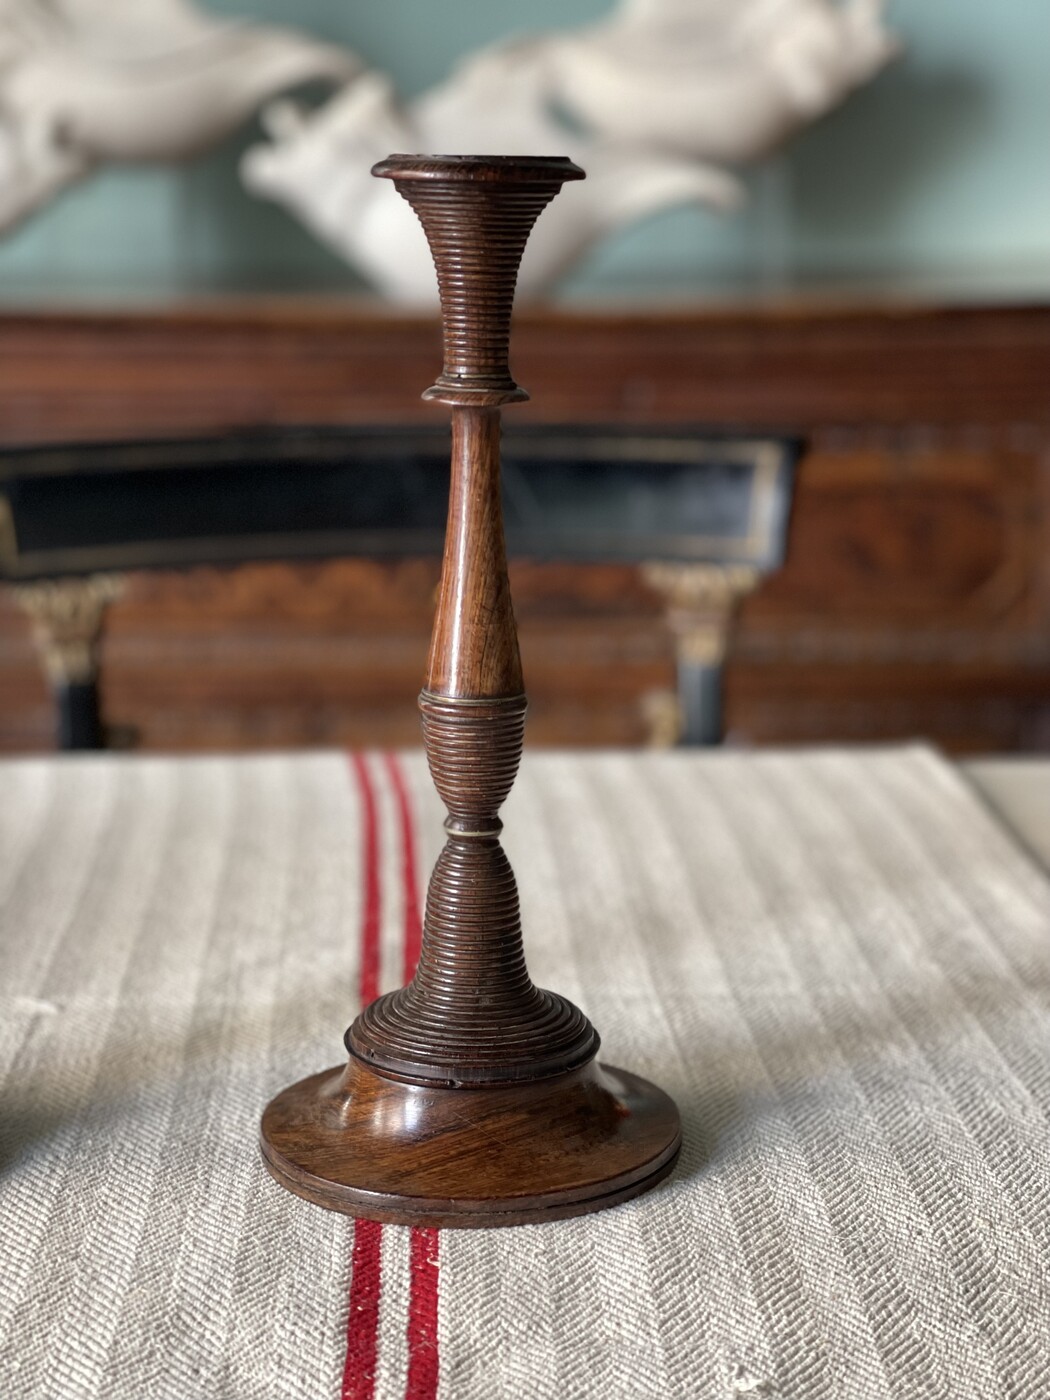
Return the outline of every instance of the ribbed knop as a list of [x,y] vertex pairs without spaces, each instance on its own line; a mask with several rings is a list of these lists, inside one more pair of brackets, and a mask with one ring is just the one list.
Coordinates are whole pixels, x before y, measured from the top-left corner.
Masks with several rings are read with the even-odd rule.
[[424,691],[419,698],[424,744],[433,781],[451,816],[461,821],[494,818],[511,790],[520,762],[523,744],[526,703],[524,695],[507,700],[468,702],[436,696]]

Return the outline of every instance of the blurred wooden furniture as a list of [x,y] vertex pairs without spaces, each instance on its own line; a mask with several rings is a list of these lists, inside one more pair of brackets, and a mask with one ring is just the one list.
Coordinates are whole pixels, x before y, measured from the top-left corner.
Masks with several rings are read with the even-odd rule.
[[[742,604],[727,671],[726,726],[730,735],[753,741],[874,740],[924,733],[956,752],[1050,747],[1050,308],[826,307],[765,309],[622,313],[524,311],[516,319],[516,369],[535,395],[527,423],[705,424],[805,436],[786,566]],[[437,563],[364,560],[132,577],[111,611],[105,646],[105,712],[143,747],[179,748],[357,742],[416,743],[418,727],[409,695],[430,624]],[[6,444],[112,437],[202,434],[272,426],[421,422],[427,408],[412,402],[437,349],[437,323],[361,306],[248,302],[140,313],[7,314],[0,321],[0,439]],[[674,687],[674,648],[661,597],[630,567],[519,563],[511,571],[532,705],[533,742],[642,743],[663,724]],[[9,597],[0,601],[0,746],[10,749],[51,743],[51,713],[23,614]]]
[[[0,541],[0,575],[31,618],[35,642],[55,697],[61,748],[105,748],[107,727],[98,698],[106,605],[121,595],[129,571],[328,558],[405,561],[440,554],[448,506],[448,431],[416,427],[281,430],[211,439],[73,444],[0,450],[0,509],[6,502],[11,537]],[[668,600],[668,621],[676,641],[677,693],[669,710],[669,739],[701,744],[720,741],[722,664],[736,600],[783,560],[797,442],[771,437],[712,437],[701,430],[544,427],[509,432],[503,452],[508,542],[513,555],[537,562],[635,565]]]

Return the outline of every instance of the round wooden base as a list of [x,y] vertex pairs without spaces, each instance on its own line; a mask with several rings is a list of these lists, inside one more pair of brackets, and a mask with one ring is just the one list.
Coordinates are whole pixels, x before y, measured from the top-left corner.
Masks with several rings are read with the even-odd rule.
[[671,1098],[638,1076],[594,1062],[571,1073],[527,1084],[492,1088],[440,1088],[408,1084],[377,1075],[353,1058],[347,1067],[322,1072],[285,1089],[266,1107],[261,1124],[261,1150],[269,1173],[286,1189],[327,1209],[389,1223],[451,1227],[489,1227],[539,1222],[584,1214],[625,1201],[652,1188],[672,1170],[680,1148],[679,1115]]

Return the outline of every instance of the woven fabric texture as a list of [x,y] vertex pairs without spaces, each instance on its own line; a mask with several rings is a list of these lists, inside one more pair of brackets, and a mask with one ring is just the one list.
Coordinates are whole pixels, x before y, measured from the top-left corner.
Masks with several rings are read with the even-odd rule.
[[255,1146],[259,1110],[277,1088],[342,1059],[341,1038],[363,988],[396,986],[404,974],[418,893],[439,847],[441,812],[419,755],[349,762],[341,755],[188,760],[97,758],[8,762],[0,774],[0,1398],[81,1400],[723,1400],[949,1400],[1050,1397],[1050,884],[943,760],[920,748],[860,753],[531,756],[506,807],[506,845],[519,876],[532,976],[577,1000],[603,1034],[602,1059],[649,1075],[679,1100],[684,1149],[674,1176],[649,1197],[579,1220],[513,1230],[468,1232],[365,1228],[287,1196],[264,1175]]

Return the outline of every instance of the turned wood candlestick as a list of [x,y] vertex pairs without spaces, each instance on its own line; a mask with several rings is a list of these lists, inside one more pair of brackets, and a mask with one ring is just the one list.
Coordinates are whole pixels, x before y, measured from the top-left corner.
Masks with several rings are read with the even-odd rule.
[[444,368],[425,396],[452,409],[452,469],[449,515],[440,591],[421,708],[424,740],[432,778],[448,810],[448,838],[429,885],[421,957],[411,984],[366,1006],[345,1035],[349,1064],[292,1085],[269,1103],[262,1120],[262,1149],[268,1170],[286,1188],[329,1209],[395,1223],[470,1226],[515,1224],[581,1214],[640,1195],[671,1171],[680,1146],[679,1114],[669,1096],[635,1075],[596,1063],[599,1038],[584,1014],[562,996],[533,986],[526,968],[515,878],[499,841],[499,810],[513,783],[521,755],[526,702],[507,573],[500,490],[500,408],[529,397],[512,379],[507,361],[516,270],[534,221],[564,183],[584,175],[564,158],[398,156],[377,164],[372,174],[392,180],[420,218],[436,263],[443,315]]

